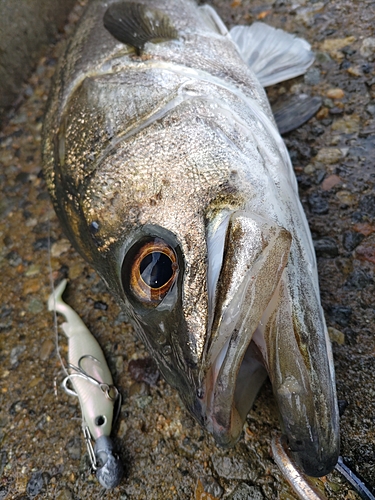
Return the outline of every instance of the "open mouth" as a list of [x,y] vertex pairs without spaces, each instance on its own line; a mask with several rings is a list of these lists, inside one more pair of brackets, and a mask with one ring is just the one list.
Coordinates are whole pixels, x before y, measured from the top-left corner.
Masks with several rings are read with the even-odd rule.
[[[206,426],[214,435],[217,442],[224,446],[232,446],[240,435],[246,416],[260,388],[267,376],[267,350],[263,330],[270,315],[277,306],[279,283],[288,259],[291,241],[289,233],[284,229],[271,224],[263,218],[238,211],[222,220],[218,226],[213,237],[209,238],[208,254],[209,266],[215,257],[215,267],[208,272],[209,294],[211,313],[211,332],[210,343],[206,355],[206,371],[203,403],[206,417]],[[222,249],[222,259],[217,259],[217,253]],[[214,249],[216,254],[210,261]],[[221,249],[218,241],[222,242]]]
[[[226,228],[225,241],[222,245],[222,260],[218,259],[220,270],[209,271],[208,276],[216,275],[209,289],[211,312],[210,334],[205,353],[201,406],[206,428],[213,434],[217,443],[223,446],[232,446],[239,439],[245,419],[264,380],[269,375],[280,412],[282,426],[287,438],[289,447],[295,459],[306,474],[319,477],[329,472],[336,464],[339,448],[338,415],[332,358],[324,319],[315,287],[313,274],[306,271],[309,265],[303,254],[299,254],[298,244],[293,245],[290,233],[270,220],[242,211],[233,213],[217,227],[223,232]],[[210,267],[210,245],[208,245],[208,258]]]

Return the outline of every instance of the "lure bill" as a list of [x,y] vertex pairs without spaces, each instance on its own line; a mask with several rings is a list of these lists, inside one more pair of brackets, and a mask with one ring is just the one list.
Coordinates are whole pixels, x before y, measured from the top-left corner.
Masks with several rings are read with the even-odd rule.
[[[280,412],[280,420],[293,458],[307,475],[323,476],[334,468],[339,454],[339,421],[331,347],[320,302],[315,255],[307,222],[298,198],[297,185],[290,159],[262,87],[303,74],[315,59],[307,42],[260,23],[228,31],[214,9],[186,0],[141,0],[133,2],[92,0],[87,9],[57,68],[44,126],[43,152],[45,177],[58,216],[72,244],[97,271],[134,326],[167,381],[177,389],[189,412],[223,446],[233,446],[240,437],[247,413],[267,375],[270,379]],[[309,106],[301,100],[299,106],[282,110],[277,120],[286,131],[308,117]]]
[[[76,312],[61,299],[67,284],[67,280],[63,280],[55,289],[48,301],[48,309],[63,315],[66,321],[62,325],[62,329],[68,340],[68,374],[63,383],[66,392],[79,398],[82,414],[82,426],[92,465],[101,484],[106,488],[112,488],[118,485],[123,475],[123,466],[114,451],[114,447],[110,435],[112,428],[115,404],[119,402],[119,394],[113,383],[112,377],[101,348],[96,340],[84,324]],[[96,442],[93,449],[91,441]],[[73,389],[69,387],[70,383]]]

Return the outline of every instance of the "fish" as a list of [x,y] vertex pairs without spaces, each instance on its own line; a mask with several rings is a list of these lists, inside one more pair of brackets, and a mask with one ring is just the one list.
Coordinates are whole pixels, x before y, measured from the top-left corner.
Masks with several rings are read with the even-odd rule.
[[[322,477],[333,469],[339,456],[339,419],[332,352],[320,300],[316,261],[309,228],[298,195],[298,187],[288,153],[276,123],[263,87],[303,74],[315,59],[307,42],[261,23],[227,29],[213,7],[198,5],[191,0],[91,1],[57,66],[45,117],[43,137],[43,170],[58,219],[74,247],[102,278],[156,362],[163,377],[178,392],[188,411],[221,447],[232,447],[240,438],[244,422],[264,381],[269,377],[280,414],[280,423],[291,458],[306,475]],[[301,110],[282,111],[277,123],[299,123],[308,106],[303,100]]]

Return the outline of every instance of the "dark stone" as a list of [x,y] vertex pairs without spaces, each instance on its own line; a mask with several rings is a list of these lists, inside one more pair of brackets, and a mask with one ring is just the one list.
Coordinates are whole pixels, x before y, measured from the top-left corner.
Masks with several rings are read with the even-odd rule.
[[356,269],[348,278],[345,284],[345,288],[362,290],[363,289],[369,284],[372,282],[372,278],[364,271],[361,269]]
[[363,212],[371,217],[375,217],[375,195],[373,194],[369,194],[362,197],[359,202],[359,209]]
[[79,460],[81,457],[81,440],[79,436],[75,436],[69,440],[66,447],[69,455],[71,459],[75,460]]
[[0,487],[0,500],[5,500],[6,496],[7,498],[8,493],[8,489],[4,486],[2,487]]
[[347,400],[338,400],[338,404],[339,412],[340,417],[342,417],[345,411],[349,404]]
[[104,302],[100,301],[95,301],[94,304],[94,309],[105,311],[108,309],[108,305]]
[[15,251],[10,251],[6,256],[6,258],[11,266],[13,267],[17,267],[18,265],[22,263],[22,259],[19,254]]
[[206,476],[200,478],[204,491],[213,497],[220,499],[223,494],[224,490],[212,476]]
[[352,310],[350,307],[342,306],[331,306],[328,310],[328,315],[331,320],[331,321],[335,322],[341,326],[344,327],[348,326],[352,314]]
[[343,238],[343,245],[346,251],[353,251],[361,242],[364,238],[364,235],[360,233],[352,231],[349,231],[344,233]]
[[159,378],[159,372],[156,364],[152,358],[148,357],[148,358],[139,359],[130,361],[128,367],[129,372],[132,379],[138,382],[144,382],[150,385],[155,386]]
[[38,471],[31,476],[31,477],[27,485],[26,490],[28,496],[32,498],[38,495],[42,490],[44,486],[44,481],[42,472]]
[[55,240],[52,238],[45,237],[41,238],[38,238],[33,244],[33,246],[34,250],[38,251],[39,250],[45,250],[49,249],[52,244]]
[[311,212],[316,214],[321,215],[327,214],[329,210],[329,206],[328,202],[325,198],[322,193],[318,192],[313,192],[308,198],[308,202]]
[[364,218],[362,214],[358,212],[354,212],[351,216],[352,221],[355,223],[363,221],[363,217]]
[[313,243],[317,258],[318,257],[325,257],[332,258],[337,256],[339,252],[338,253],[338,248],[334,239],[327,237],[328,238],[323,238],[319,240],[315,240]]
[[342,109],[344,108],[334,107],[330,109],[329,112],[332,115],[339,115],[343,114],[344,110]]
[[13,416],[20,412],[23,409],[27,407],[27,403],[24,401],[16,401],[10,406],[9,410],[9,414]]
[[321,125],[315,125],[311,127],[311,134],[315,137],[317,137],[323,134],[325,130]]

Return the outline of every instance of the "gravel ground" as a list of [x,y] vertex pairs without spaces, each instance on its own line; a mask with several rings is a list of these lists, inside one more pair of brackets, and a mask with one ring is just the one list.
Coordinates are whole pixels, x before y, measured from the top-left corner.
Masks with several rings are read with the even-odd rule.
[[[153,365],[143,361],[148,355],[95,273],[76,253],[65,238],[54,214],[41,172],[40,147],[44,108],[56,60],[82,9],[78,3],[70,18],[70,23],[40,63],[24,90],[18,109],[12,111],[0,134],[2,195],[0,199],[0,265],[2,280],[0,314],[0,443],[0,499],[52,498],[60,500],[96,498],[117,499],[291,499],[296,498],[273,462],[270,449],[271,434],[279,428],[270,385],[266,384],[248,417],[241,440],[232,451],[220,450],[188,415],[175,392],[158,378]],[[375,358],[374,354],[375,174],[374,156],[375,138],[375,2],[371,0],[293,1],[217,0],[212,2],[228,26],[261,20],[304,37],[311,43],[317,55],[316,62],[306,75],[270,90],[270,101],[277,101],[286,93],[318,95],[323,99],[323,107],[309,123],[285,137],[299,182],[301,198],[309,220],[317,251],[322,299],[333,344],[337,378],[338,397],[345,409],[341,421],[341,452],[346,463],[375,491]],[[65,298],[78,312],[102,345],[123,398],[120,419],[116,429],[116,440],[126,466],[126,476],[120,486],[110,492],[103,490],[89,470],[87,453],[80,426],[80,414],[77,402],[63,392],[60,386],[63,375],[56,353],[53,318],[45,306],[50,290],[49,237],[52,280],[69,275],[70,283]],[[328,498],[347,499],[359,498],[335,472],[315,483]],[[66,344],[60,336],[60,351],[66,355]]]

